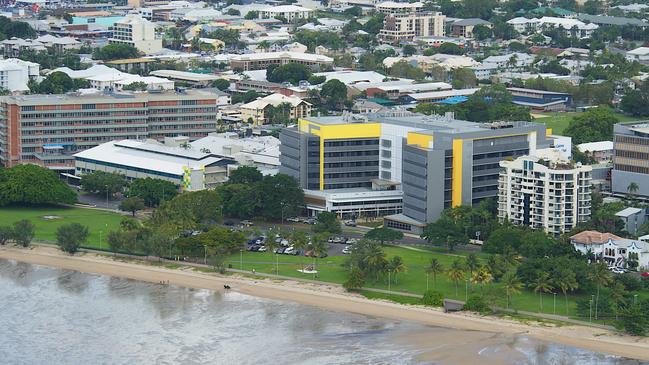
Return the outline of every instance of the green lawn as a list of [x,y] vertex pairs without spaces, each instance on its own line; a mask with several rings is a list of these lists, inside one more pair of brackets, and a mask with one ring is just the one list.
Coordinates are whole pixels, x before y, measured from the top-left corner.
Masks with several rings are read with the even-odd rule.
[[[580,112],[555,112],[551,113],[533,113],[534,121],[546,124],[548,128],[552,128],[554,134],[561,135],[568,126],[573,117],[580,114]],[[643,118],[637,118],[618,113],[615,113],[615,115],[621,122],[625,122],[638,120]]]
[[[451,254],[421,249],[387,246],[385,250],[388,258],[397,255],[402,257],[408,268],[407,272],[398,275],[398,284],[393,283],[389,285],[383,281],[366,283],[366,287],[384,289],[419,294],[423,294],[426,289],[426,277],[425,266],[433,257],[437,258],[444,267],[448,268],[454,260],[465,255],[464,253],[455,253]],[[314,264],[314,260],[309,258],[253,252],[244,251],[243,253],[235,254],[228,258],[227,263],[236,269],[253,270],[260,273],[275,274],[277,265],[279,275],[307,279],[314,279],[313,274],[304,274],[297,271],[301,267]],[[347,279],[347,271],[344,266],[345,256],[334,256],[318,260],[315,263],[318,274],[317,280],[341,284]],[[446,298],[464,300],[466,295],[474,292],[479,293],[482,289],[470,283],[463,282],[459,283],[456,291],[455,284],[443,274],[438,276],[435,284],[432,277],[428,277],[428,287],[442,292]],[[539,312],[539,295],[528,291],[524,291],[520,294],[513,297],[512,304],[513,309]],[[383,298],[396,301],[417,302],[411,298],[397,297],[365,291],[361,294],[371,298]],[[544,294],[543,301],[543,312],[551,315],[554,311],[554,299],[552,294]],[[559,293],[556,297],[556,315],[566,315],[564,297]],[[576,305],[575,301],[579,296],[568,296],[568,310],[570,315],[574,317]],[[478,254],[479,258],[484,259],[485,254]],[[505,306],[504,297],[500,305]],[[275,264],[275,260],[279,260],[279,265]]]
[[[107,248],[106,235],[108,231],[118,229],[122,216],[119,214],[99,210],[80,208],[50,207],[31,207],[27,208],[17,207],[4,207],[0,209],[0,225],[11,224],[17,220],[27,219],[33,222],[35,225],[36,240],[54,243],[56,242],[55,234],[58,227],[65,224],[74,223],[79,223],[88,227],[90,235],[85,246],[90,247],[99,247],[99,232],[102,231],[102,248]],[[55,217],[52,219],[46,219],[45,216]]]

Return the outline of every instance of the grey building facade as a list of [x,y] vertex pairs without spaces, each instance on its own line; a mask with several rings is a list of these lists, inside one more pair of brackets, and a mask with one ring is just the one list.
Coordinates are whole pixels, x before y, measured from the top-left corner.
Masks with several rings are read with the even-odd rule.
[[637,122],[632,123],[616,124],[614,127],[614,144],[613,167],[611,174],[611,189],[613,193],[620,194],[626,194],[630,192],[643,197],[649,197],[649,123]]

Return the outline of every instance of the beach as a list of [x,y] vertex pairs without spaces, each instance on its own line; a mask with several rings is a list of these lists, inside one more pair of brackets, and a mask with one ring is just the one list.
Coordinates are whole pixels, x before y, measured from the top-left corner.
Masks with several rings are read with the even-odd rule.
[[[443,313],[440,309],[415,306],[408,306],[390,302],[371,300],[355,294],[346,292],[340,286],[325,284],[314,284],[288,280],[257,279],[240,276],[224,276],[216,274],[199,272],[189,269],[168,269],[163,267],[123,261],[109,256],[86,253],[81,253],[74,256],[67,255],[52,247],[36,246],[27,249],[5,246],[0,249],[0,258],[46,266],[155,283],[167,282],[171,284],[184,287],[222,291],[224,283],[230,285],[234,291],[249,295],[283,301],[289,301],[335,311],[342,311],[369,316],[462,330],[469,330],[507,335],[522,334],[537,339],[630,358],[649,361],[649,338],[642,338],[623,335],[602,329],[573,325],[556,327],[545,324],[531,325],[509,320],[466,313]],[[437,360],[437,354],[422,354],[423,359]],[[411,340],[425,341],[434,339],[422,339],[413,334]]]

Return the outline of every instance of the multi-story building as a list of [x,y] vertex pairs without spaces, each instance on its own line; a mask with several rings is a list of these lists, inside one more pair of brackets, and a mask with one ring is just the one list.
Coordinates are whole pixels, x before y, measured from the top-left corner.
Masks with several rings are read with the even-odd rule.
[[140,15],[130,14],[114,24],[112,28],[113,36],[109,39],[109,43],[114,44],[127,44],[136,48],[140,51],[148,54],[157,52],[162,50],[162,40],[156,36],[155,29],[155,25],[150,21],[143,18]]
[[545,125],[526,122],[506,122],[478,123],[456,120],[449,117],[440,117],[432,120],[428,128],[408,133],[402,152],[402,164],[403,214],[385,217],[386,226],[420,234],[426,224],[436,220],[444,209],[464,205],[474,205],[485,199],[497,197],[500,168],[499,161],[534,153],[538,147],[547,147],[550,143],[547,138]]
[[295,22],[300,19],[308,19],[313,10],[299,6],[293,5],[281,5],[279,6],[266,6],[261,10],[258,11],[259,18],[268,18],[272,19],[277,18],[286,19],[287,22],[291,23]]
[[28,84],[30,80],[36,79],[39,75],[40,64],[12,58],[10,59],[0,60],[0,88],[11,92],[22,91],[28,91],[29,89]]
[[231,58],[230,65],[232,69],[240,69],[244,71],[252,70],[265,69],[272,65],[283,65],[291,62],[306,65],[317,71],[332,66],[333,62],[333,58],[327,56],[308,53],[288,52],[265,52],[239,55]]
[[592,167],[573,163],[568,160],[563,160],[556,152],[551,154],[544,151],[539,151],[534,155],[520,157],[512,161],[500,161],[501,170],[498,188],[498,217],[501,222],[507,220],[516,225],[527,226],[533,229],[543,230],[547,233],[557,236],[570,231],[579,223],[587,221],[590,217],[590,195],[591,175]]
[[454,36],[466,38],[473,38],[473,31],[476,26],[482,26],[492,28],[492,23],[478,18],[470,18],[466,19],[461,19],[456,21],[452,23],[451,29]]
[[241,118],[245,121],[252,121],[252,123],[258,125],[268,123],[269,119],[268,111],[271,106],[276,108],[286,106],[285,116],[288,121],[311,116],[311,103],[294,96],[287,96],[277,93],[275,93],[240,106],[241,114]]
[[611,176],[612,192],[618,194],[623,194],[631,193],[643,197],[649,197],[649,123],[643,122],[636,122],[632,123],[623,123],[614,125],[614,137],[613,168]]
[[343,215],[388,215],[385,220],[387,226],[419,234],[427,222],[434,221],[447,207],[477,203],[483,199],[497,196],[498,186],[499,162],[505,158],[525,155],[539,147],[548,146],[545,125],[525,122],[482,124],[456,120],[449,116],[427,116],[405,112],[391,112],[364,115],[335,117],[311,117],[300,120],[298,127],[284,129],[280,135],[280,172],[294,176],[305,191],[308,209],[313,213],[325,210],[335,211]]
[[380,41],[387,43],[399,44],[405,41],[412,41],[417,37],[444,37],[445,17],[441,12],[432,12],[422,11],[423,7],[423,3],[405,3],[385,2],[377,5],[377,9],[386,14],[384,21],[384,26],[378,36]]
[[72,154],[117,139],[135,139],[148,138],[161,140],[165,137],[186,136],[194,140],[217,130],[217,101],[221,91],[209,89],[200,89],[181,92],[164,92],[109,94],[98,93],[83,95],[41,95],[7,96],[0,98],[0,164],[8,167],[23,163],[32,163],[58,170],[70,170],[74,168]]

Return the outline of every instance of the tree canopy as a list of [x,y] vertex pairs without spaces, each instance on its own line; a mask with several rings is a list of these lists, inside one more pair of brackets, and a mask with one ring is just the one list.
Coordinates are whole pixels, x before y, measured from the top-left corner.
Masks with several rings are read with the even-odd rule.
[[80,223],[72,223],[64,225],[58,227],[56,234],[57,243],[61,250],[68,253],[73,254],[77,252],[81,245],[85,243],[89,234],[88,228]]
[[308,80],[312,73],[308,66],[300,64],[293,62],[291,62],[284,65],[273,67],[269,67],[267,71],[267,77],[268,81],[279,83],[284,82],[289,82],[292,84],[297,84],[303,80]]
[[135,58],[139,56],[140,54],[139,50],[133,46],[125,44],[110,44],[101,48],[97,48],[93,50],[93,58],[106,61],[111,60],[122,59]]
[[128,190],[127,195],[129,197],[140,197],[148,207],[154,207],[159,205],[162,201],[169,200],[178,194],[178,187],[174,184],[168,181],[160,179],[156,179],[147,177],[134,180]]
[[123,190],[126,185],[126,181],[125,176],[117,173],[112,173],[101,171],[97,171],[81,175],[81,187],[87,192],[97,194],[101,196],[108,194],[112,195]]
[[41,94],[61,94],[81,88],[86,88],[90,86],[89,80],[81,79],[72,79],[65,73],[57,71],[50,74],[42,81],[39,83],[29,82],[30,92]]
[[54,171],[31,164],[24,164],[10,168],[0,169],[0,206],[11,204],[26,204],[30,205],[47,204],[74,204],[77,200],[76,193],[62,181],[58,177]]
[[607,140],[613,140],[613,128],[614,124],[619,123],[619,120],[608,107],[599,107],[590,109],[574,117],[564,132],[565,135],[572,137],[573,143],[577,144]]

